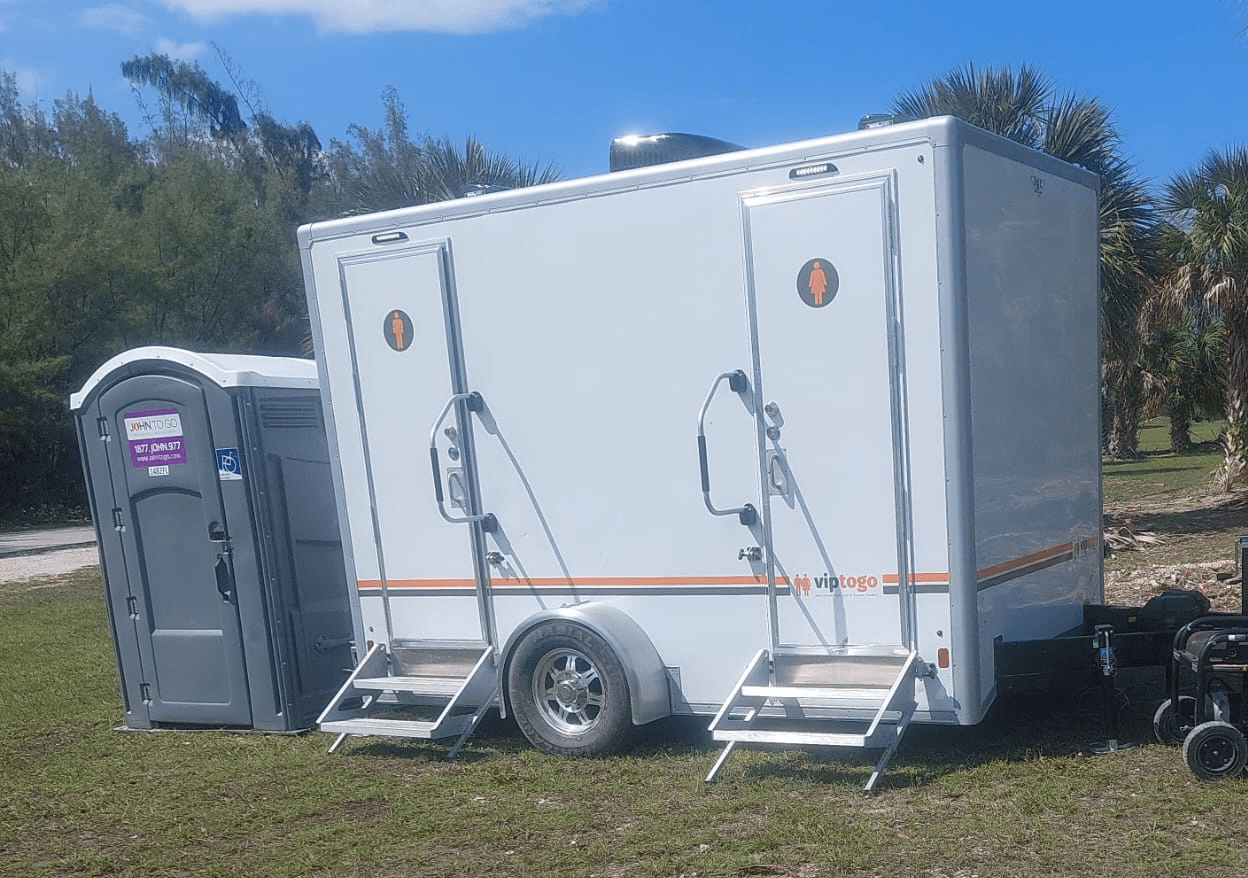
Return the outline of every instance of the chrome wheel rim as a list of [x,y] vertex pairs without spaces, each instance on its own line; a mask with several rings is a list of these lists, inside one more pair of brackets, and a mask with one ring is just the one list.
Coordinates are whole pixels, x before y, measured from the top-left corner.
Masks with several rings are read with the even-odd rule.
[[584,654],[572,649],[559,649],[548,653],[537,666],[533,675],[533,689],[534,699],[545,721],[563,735],[580,735],[589,732],[598,722],[605,703],[602,679],[596,666]]

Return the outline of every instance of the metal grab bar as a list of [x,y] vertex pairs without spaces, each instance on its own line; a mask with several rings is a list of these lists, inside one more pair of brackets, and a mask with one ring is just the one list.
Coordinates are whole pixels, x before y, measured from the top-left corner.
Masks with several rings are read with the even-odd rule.
[[441,481],[442,474],[437,447],[437,435],[440,427],[456,403],[464,401],[469,412],[481,412],[484,408],[484,399],[478,391],[454,394],[450,397],[433,425],[430,435],[430,455],[436,501],[439,513],[447,521],[454,524],[482,522],[486,532],[493,532],[497,525],[497,519],[490,513],[478,513],[461,517],[453,517],[446,512],[444,504],[445,499]]
[[752,504],[747,503],[742,506],[728,509],[720,509],[714,506],[710,498],[710,487],[709,468],[705,432],[705,420],[710,404],[723,381],[728,381],[730,389],[739,394],[745,392],[749,386],[748,379],[744,371],[738,370],[722,373],[716,377],[699,412],[698,421],[698,446],[702,493],[706,507],[713,515],[720,516],[737,515],[742,525],[751,526],[757,522],[757,511]]

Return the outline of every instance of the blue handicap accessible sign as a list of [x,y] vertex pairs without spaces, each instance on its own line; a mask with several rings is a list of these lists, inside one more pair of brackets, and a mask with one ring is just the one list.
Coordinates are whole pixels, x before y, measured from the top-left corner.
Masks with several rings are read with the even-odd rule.
[[242,480],[242,469],[241,456],[237,448],[217,448],[216,452],[217,468],[219,480]]

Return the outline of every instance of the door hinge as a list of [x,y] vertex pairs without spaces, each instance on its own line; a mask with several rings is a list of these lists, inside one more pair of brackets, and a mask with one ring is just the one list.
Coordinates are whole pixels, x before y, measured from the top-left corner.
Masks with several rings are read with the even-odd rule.
[[146,682],[141,682],[139,686],[142,701],[149,705],[152,701],[151,688],[150,684]]
[[131,617],[137,619],[139,614],[137,597],[131,596],[126,597],[128,612]]
[[112,511],[114,529],[118,531],[124,531],[124,522],[122,516],[122,510],[119,508],[114,508]]
[[97,419],[97,425],[100,439],[106,441],[110,439],[110,432],[107,418],[101,417]]

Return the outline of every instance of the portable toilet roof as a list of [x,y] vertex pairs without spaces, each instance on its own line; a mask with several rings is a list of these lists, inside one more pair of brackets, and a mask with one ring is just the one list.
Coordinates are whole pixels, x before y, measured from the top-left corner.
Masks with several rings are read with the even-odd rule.
[[174,369],[183,368],[203,376],[223,388],[244,387],[260,387],[318,389],[318,374],[315,361],[289,357],[198,353],[168,346],[147,346],[129,350],[115,356],[103,364],[89,377],[80,390],[70,396],[71,411],[79,411],[100,385],[130,374],[149,373],[154,365],[168,365]]

